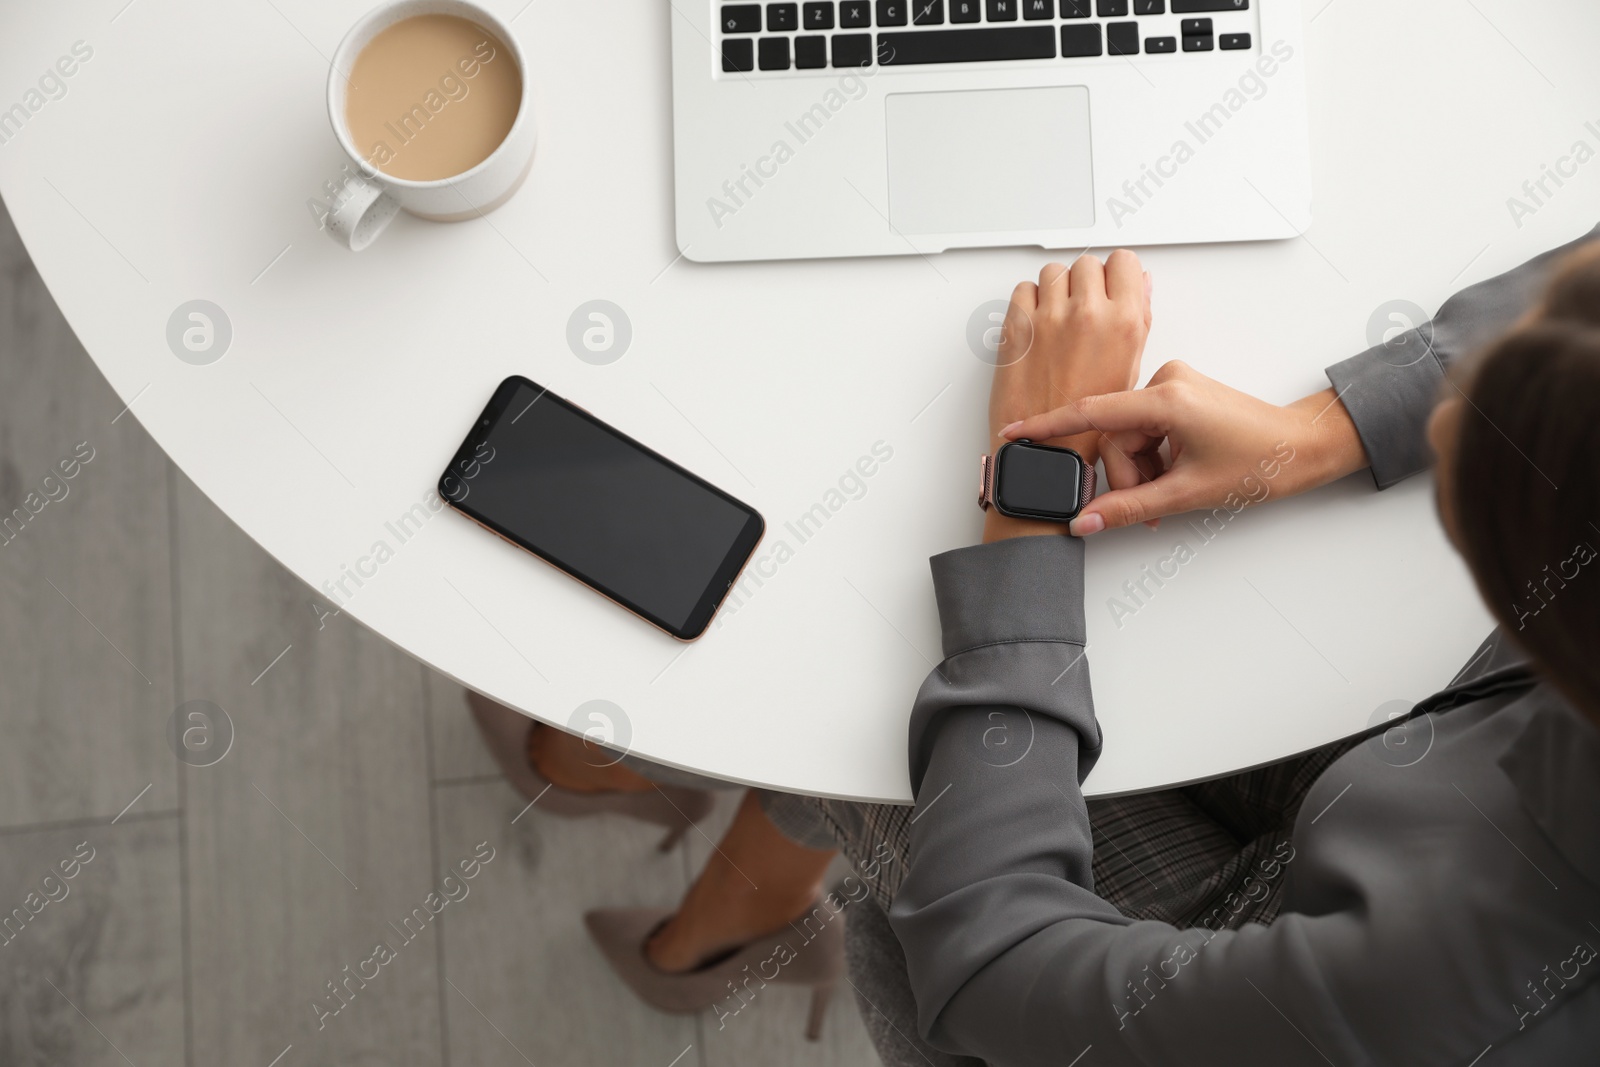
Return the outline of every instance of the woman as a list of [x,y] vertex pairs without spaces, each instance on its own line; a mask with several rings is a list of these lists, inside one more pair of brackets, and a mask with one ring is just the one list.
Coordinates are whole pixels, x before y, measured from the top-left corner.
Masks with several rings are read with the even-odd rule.
[[[1501,626],[1449,687],[1417,706],[1433,737],[1425,758],[1391,759],[1381,740],[1324,749],[1322,770],[1278,825],[1284,848],[1253,870],[1260,891],[1210,906],[1180,892],[1193,876],[1156,869],[1183,905],[1177,921],[1151,921],[1094,895],[1090,810],[1062,771],[1086,771],[1100,747],[1086,672],[1073,671],[1052,687],[1066,650],[1082,643],[1081,542],[1014,528],[990,531],[990,544],[933,561],[948,657],[918,695],[910,735],[919,812],[889,922],[903,947],[922,1033],[934,1046],[1005,1065],[1207,1063],[1592,1064],[1600,1041],[1600,722],[1600,567],[1588,568],[1600,543],[1600,250],[1590,247],[1563,268],[1537,309],[1470,361],[1443,365],[1551,265],[1547,258],[1452,300],[1434,325],[1433,350],[1398,359],[1393,345],[1330,369],[1343,416],[1299,434],[1298,489],[1370,465],[1382,487],[1421,467],[1424,435],[1438,459],[1439,515]],[[1075,524],[1085,532],[1212,503],[1217,474],[1248,467],[1293,430],[1293,419],[1182,368],[1165,368],[1144,391],[1094,398],[1006,427],[1003,436],[1045,438],[1099,426],[1124,470],[1121,485]],[[983,736],[992,709],[1028,711],[1038,727],[1029,757],[1002,771],[983,758]],[[1041,579],[1058,593],[1014,608]],[[1169,469],[1152,449],[1165,438],[1175,456]],[[1150,480],[1131,487],[1125,469],[1142,467]]]
[[[1014,294],[1008,337],[1033,336],[1026,358],[1000,360],[989,412],[995,437],[1064,440],[1092,457],[1100,444],[1112,488],[1072,525],[1079,535],[1223,503],[1241,475],[1289,444],[1296,456],[1274,482],[1280,497],[1370,466],[1381,489],[1421,470],[1437,454],[1440,516],[1501,625],[1446,689],[1418,705],[1410,722],[1231,779],[1123,800],[1085,803],[1078,786],[1100,750],[1082,644],[1082,540],[990,513],[983,544],[933,559],[946,656],[916,697],[909,740],[916,810],[815,801],[811,807],[888,909],[892,940],[870,903],[851,912],[851,937],[875,950],[854,955],[852,976],[887,1063],[1040,1064],[1556,1064],[1593,1062],[1600,1034],[1600,798],[1600,567],[1591,567],[1600,538],[1600,245],[1592,236],[1548,284],[1573,245],[1452,298],[1432,325],[1329,369],[1333,388],[1287,407],[1268,406],[1173,363],[1131,392],[1148,322],[1147,285],[1130,253],[1047,271]],[[805,915],[830,854],[797,816],[795,800],[748,802],[677,914],[594,913],[590,923],[608,956],[647,1000],[687,1007],[715,976],[772,941],[797,941],[783,924]],[[1034,741],[1022,760],[994,759],[996,725],[1028,728]],[[1395,734],[1433,738],[1424,759],[1393,757]],[[917,1039],[910,1034],[905,990],[914,992]]]

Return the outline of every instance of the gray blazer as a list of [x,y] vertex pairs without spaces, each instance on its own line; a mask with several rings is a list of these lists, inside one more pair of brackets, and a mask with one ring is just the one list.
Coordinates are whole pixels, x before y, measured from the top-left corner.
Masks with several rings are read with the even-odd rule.
[[[1083,651],[1082,540],[1032,537],[952,551],[931,560],[946,657],[917,694],[910,729],[910,766],[918,803],[907,874],[890,912],[915,993],[921,1033],[936,1047],[981,1058],[998,1067],[1132,1065],[1448,1065],[1482,1067],[1600,1064],[1600,730],[1533,673],[1509,638],[1492,634],[1450,686],[1419,705],[1413,735],[1433,738],[1421,760],[1397,760],[1378,742],[1359,745],[1324,772],[1305,800],[1284,871],[1285,907],[1275,923],[1218,931],[1130,920],[1093,893],[1090,827],[1079,785],[1102,745]],[[1328,369],[1360,432],[1380,489],[1423,469],[1429,460],[1422,430],[1449,359],[1491,339],[1530,306],[1562,249],[1452,297],[1432,323],[1432,354],[1408,366],[1378,348]],[[983,738],[995,710],[1027,712],[1035,724],[1033,748],[1015,765],[993,766]]]

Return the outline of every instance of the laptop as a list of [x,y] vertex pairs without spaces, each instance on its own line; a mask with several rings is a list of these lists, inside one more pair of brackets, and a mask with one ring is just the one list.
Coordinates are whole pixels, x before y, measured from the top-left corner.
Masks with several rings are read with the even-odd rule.
[[803,0],[763,4],[733,0],[674,0],[671,17],[677,244],[686,258],[703,262],[932,253],[960,247],[1027,246],[1068,250],[1151,244],[1288,238],[1305,231],[1311,220],[1302,12],[1299,0]]

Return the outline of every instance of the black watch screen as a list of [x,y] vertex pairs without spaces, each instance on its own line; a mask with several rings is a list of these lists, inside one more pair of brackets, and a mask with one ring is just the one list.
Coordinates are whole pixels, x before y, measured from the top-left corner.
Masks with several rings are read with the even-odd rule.
[[1018,440],[1003,446],[996,455],[994,502],[999,513],[1012,517],[1062,522],[1072,520],[1081,509],[1085,471],[1083,459],[1073,450]]

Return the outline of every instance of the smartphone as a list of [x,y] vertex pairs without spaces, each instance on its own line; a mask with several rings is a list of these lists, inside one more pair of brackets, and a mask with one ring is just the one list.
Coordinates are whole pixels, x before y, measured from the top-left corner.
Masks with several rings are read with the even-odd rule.
[[764,533],[764,519],[746,504],[566,400],[522,376],[502,381],[441,478],[438,492],[452,507],[682,641],[691,641],[702,635]]

